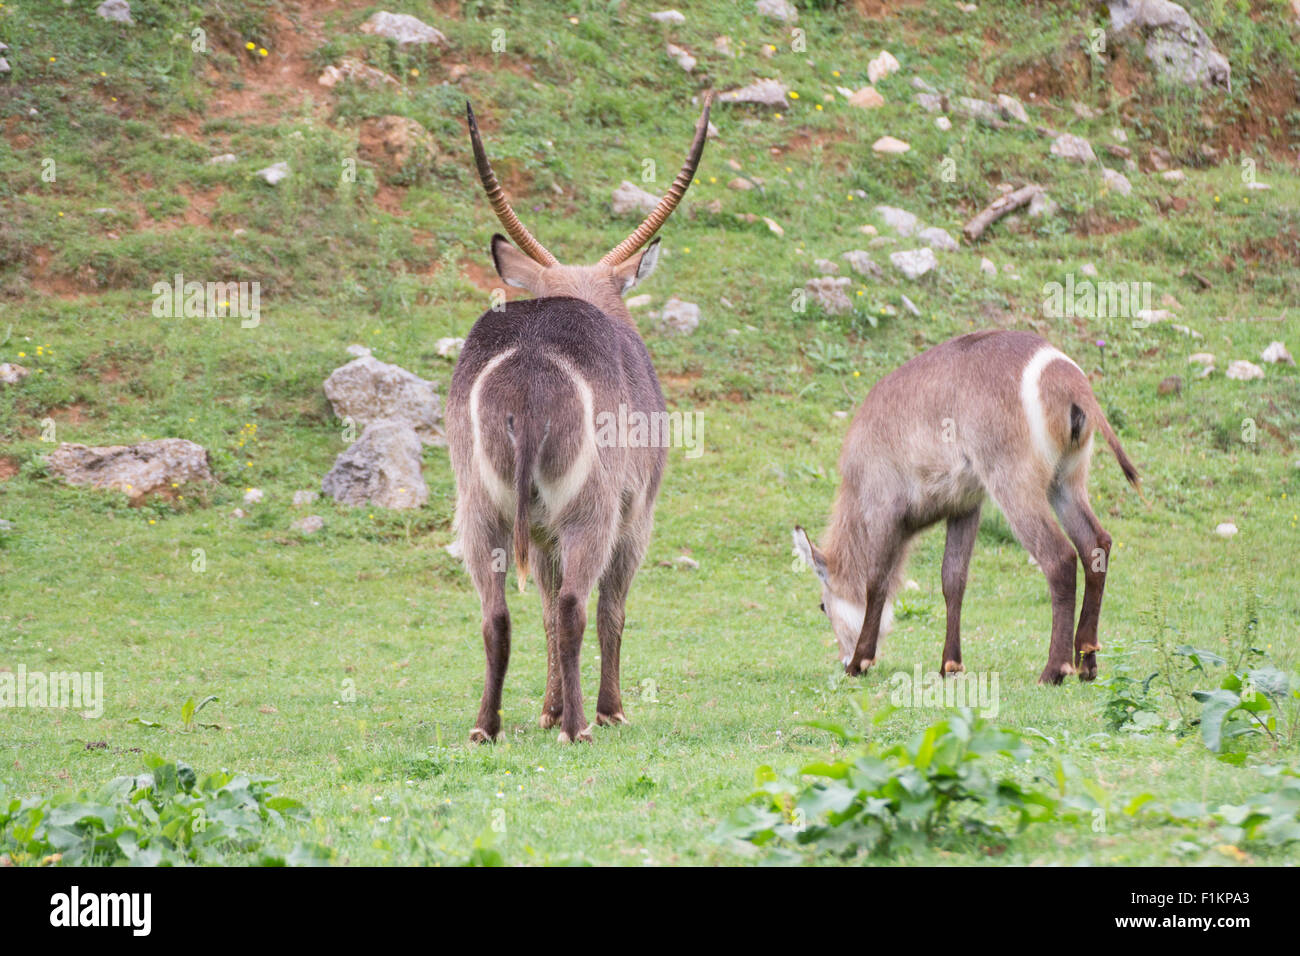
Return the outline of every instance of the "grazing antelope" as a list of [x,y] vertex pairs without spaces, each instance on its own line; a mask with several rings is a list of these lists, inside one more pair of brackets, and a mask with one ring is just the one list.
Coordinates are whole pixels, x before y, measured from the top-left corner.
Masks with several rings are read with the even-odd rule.
[[484,151],[472,109],[467,107],[468,126],[479,175],[490,203],[514,245],[497,233],[490,246],[497,273],[507,284],[533,292],[535,299],[510,302],[482,314],[468,334],[453,374],[446,414],[446,429],[457,488],[455,523],[463,557],[481,600],[486,664],[485,686],[471,742],[491,741],[500,735],[502,687],[510,650],[510,618],[505,599],[506,553],[512,541],[521,591],[530,567],[539,581],[549,664],[540,726],[561,725],[560,742],[591,741],[579,681],[579,657],[590,593],[599,584],[596,622],[602,662],[596,723],[627,723],[620,696],[619,665],[626,596],[647,547],[666,454],[665,447],[620,447],[596,440],[595,417],[624,407],[650,415],[666,413],[654,365],[621,297],[655,269],[659,239],[647,244],[682,200],[700,161],[708,128],[711,93],[706,100],[687,159],[659,204],[625,240],[591,266],[564,266],[523,227],[506,200]]
[[[1041,338],[1028,332],[997,330],[966,334],[923,352],[874,384],[851,424],[840,460],[841,482],[823,549],[815,547],[801,527],[794,528],[795,551],[822,579],[822,608],[832,623],[847,674],[864,673],[875,663],[879,638],[892,619],[891,599],[899,583],[909,541],[921,530],[943,519],[948,525],[941,575],[947,615],[941,674],[963,672],[959,630],[961,605],[984,498],[991,495],[1047,578],[1053,609],[1048,662],[1038,682],[1056,684],[1072,672],[1089,681],[1096,676],[1097,630],[1111,540],[1091,509],[1086,485],[1095,429],[1103,435],[1134,488],[1139,479],[1078,365]],[[1084,564],[1085,588],[1077,630],[1073,630],[1076,589],[1076,554]]]

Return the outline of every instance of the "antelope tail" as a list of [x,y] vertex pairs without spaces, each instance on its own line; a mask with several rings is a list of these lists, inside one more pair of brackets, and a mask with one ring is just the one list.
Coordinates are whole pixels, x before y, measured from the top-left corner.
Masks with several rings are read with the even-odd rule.
[[1135,488],[1139,488],[1140,479],[1137,469],[1120,444],[1119,440],[1094,395],[1088,394],[1088,413],[1095,416],[1097,426],[1112,451],[1128,482]]
[[521,593],[526,590],[530,538],[529,513],[532,485],[532,473],[539,445],[527,427],[521,433],[515,432],[513,415],[507,418],[507,428],[515,444],[515,461],[514,488],[516,500],[516,510],[513,532],[513,543],[517,574],[518,589]]

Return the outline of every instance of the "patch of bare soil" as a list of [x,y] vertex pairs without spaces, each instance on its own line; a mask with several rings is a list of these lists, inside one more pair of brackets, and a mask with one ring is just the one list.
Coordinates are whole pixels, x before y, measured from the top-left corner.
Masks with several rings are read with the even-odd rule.
[[35,248],[25,264],[25,269],[28,286],[33,290],[43,295],[63,299],[72,299],[98,291],[98,284],[95,278],[94,271],[90,266],[84,266],[74,275],[52,272],[51,265],[54,256],[48,247],[41,246]]
[[20,469],[20,463],[18,459],[10,457],[0,457],[0,482],[6,481],[17,475]]

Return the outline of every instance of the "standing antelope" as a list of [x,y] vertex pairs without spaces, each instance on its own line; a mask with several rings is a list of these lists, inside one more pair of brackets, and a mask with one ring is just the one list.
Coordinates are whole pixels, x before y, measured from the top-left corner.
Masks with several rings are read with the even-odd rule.
[[[909,540],[929,525],[947,519],[947,540],[941,575],[947,615],[941,674],[963,672],[959,630],[961,605],[983,500],[990,495],[1047,577],[1052,605],[1052,627],[1048,661],[1038,682],[1056,684],[1073,672],[1086,681],[1096,677],[1097,630],[1111,540],[1091,509],[1086,485],[1095,429],[1105,437],[1129,482],[1137,486],[1138,476],[1096,400],[1086,376],[1074,362],[1036,334],[1001,330],[970,333],[923,352],[874,384],[852,422],[839,463],[842,477],[823,551],[813,545],[801,527],[794,530],[795,551],[822,579],[822,608],[831,621],[847,674],[865,673],[876,661],[878,640],[893,616],[890,602],[900,579]],[[1071,645],[1076,591],[1076,551],[1084,566],[1085,584],[1082,609]]]
[[484,151],[472,109],[467,106],[468,127],[479,175],[490,203],[517,249],[497,233],[490,246],[497,272],[504,281],[538,296],[485,311],[470,331],[454,371],[446,410],[446,429],[457,488],[456,527],[464,559],[481,600],[486,664],[485,686],[471,742],[491,741],[500,735],[502,687],[510,650],[510,618],[505,599],[506,553],[512,540],[521,591],[530,567],[539,581],[547,643],[548,673],[540,725],[546,728],[561,724],[560,742],[591,741],[579,680],[579,657],[590,593],[598,583],[597,627],[602,663],[596,722],[602,724],[626,723],[618,678],[626,595],[648,545],[666,453],[664,447],[615,447],[596,440],[595,417],[624,407],[650,415],[666,411],[654,366],[621,297],[653,271],[658,257],[658,238],[639,252],[682,200],[700,161],[708,128],[709,94],[683,167],[658,205],[632,234],[592,266],[564,266],[527,231],[508,204]]

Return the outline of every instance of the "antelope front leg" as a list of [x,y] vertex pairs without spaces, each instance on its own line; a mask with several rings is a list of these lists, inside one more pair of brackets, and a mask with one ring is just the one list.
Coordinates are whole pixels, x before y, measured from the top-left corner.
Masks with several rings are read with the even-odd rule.
[[868,588],[866,611],[861,632],[854,651],[845,667],[846,673],[850,676],[866,673],[875,662],[886,592],[885,584],[881,580]]
[[980,521],[980,508],[976,507],[973,511],[959,517],[949,519],[947,525],[947,536],[941,574],[943,591],[946,604],[946,636],[941,669],[941,675],[964,672],[960,646],[960,618],[969,565]]

